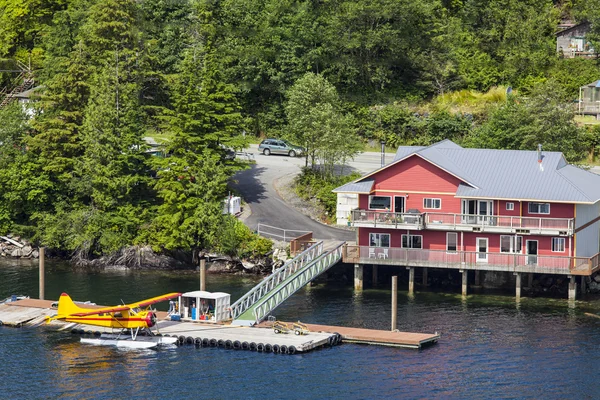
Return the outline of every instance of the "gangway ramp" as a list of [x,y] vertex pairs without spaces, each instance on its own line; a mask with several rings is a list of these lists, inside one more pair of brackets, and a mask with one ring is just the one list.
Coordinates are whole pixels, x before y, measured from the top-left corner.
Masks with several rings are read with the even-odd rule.
[[342,256],[342,246],[346,243],[339,241],[325,243],[321,241],[316,243],[285,264],[243,296],[231,306],[232,317],[234,325],[250,326],[260,322],[271,312],[289,297],[341,260]]

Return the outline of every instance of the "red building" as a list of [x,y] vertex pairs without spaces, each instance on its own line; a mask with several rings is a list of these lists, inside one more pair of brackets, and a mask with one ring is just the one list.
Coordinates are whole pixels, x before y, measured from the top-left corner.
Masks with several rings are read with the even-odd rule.
[[357,234],[357,246],[348,246],[344,261],[358,264],[409,266],[412,275],[415,267],[455,268],[464,271],[462,291],[466,291],[467,270],[516,272],[519,286],[522,273],[547,273],[571,276],[571,290],[576,290],[574,275],[589,276],[598,269],[598,254],[600,250],[600,176],[568,164],[561,153],[555,152],[478,149],[465,149],[446,139],[429,147],[400,147],[392,163],[334,190],[338,195],[338,223],[355,227]]

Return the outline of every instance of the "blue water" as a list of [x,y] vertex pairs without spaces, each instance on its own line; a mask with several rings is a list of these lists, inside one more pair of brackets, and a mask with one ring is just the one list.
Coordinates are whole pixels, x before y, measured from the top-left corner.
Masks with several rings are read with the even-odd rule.
[[[402,331],[440,332],[442,337],[438,344],[419,351],[414,350],[349,344],[293,356],[186,346],[158,350],[136,351],[81,345],[78,337],[69,333],[0,327],[0,393],[6,399],[78,398],[105,399],[121,398],[300,399],[445,398],[530,398],[570,399],[597,398],[596,377],[600,367],[600,319],[586,317],[583,312],[596,312],[600,307],[597,300],[580,301],[573,305],[562,299],[523,299],[519,304],[510,296],[473,295],[463,300],[459,295],[421,292],[412,297],[399,292],[398,328]],[[293,296],[276,312],[278,319],[381,329],[388,329],[390,321],[390,293],[386,285],[357,294],[348,286],[329,284],[306,289]],[[48,265],[46,298],[55,298],[64,290],[78,300],[91,300],[104,304],[134,300],[166,292],[194,290],[198,285],[197,275],[190,273],[136,273],[110,272],[99,274],[73,273],[62,264]],[[0,263],[0,298],[15,292],[37,296],[37,266]],[[234,299],[256,283],[256,278],[249,277],[208,275],[208,290],[231,292]]]

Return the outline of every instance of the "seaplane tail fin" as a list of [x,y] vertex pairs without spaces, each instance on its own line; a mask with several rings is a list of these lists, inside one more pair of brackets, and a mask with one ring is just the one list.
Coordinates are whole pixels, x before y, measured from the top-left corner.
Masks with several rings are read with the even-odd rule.
[[82,309],[76,305],[68,294],[62,293],[59,299],[58,304],[57,315],[52,317],[47,317],[46,322],[49,323],[53,320],[58,319],[64,319],[71,315],[82,311]]

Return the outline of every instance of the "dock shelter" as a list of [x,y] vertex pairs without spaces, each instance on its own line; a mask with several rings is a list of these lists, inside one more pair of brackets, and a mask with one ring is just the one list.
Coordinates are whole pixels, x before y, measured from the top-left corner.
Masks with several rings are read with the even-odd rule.
[[230,294],[221,292],[217,292],[213,293],[205,291],[194,291],[183,293],[179,298],[179,310],[182,310],[181,318],[184,320],[218,322],[229,319]]

